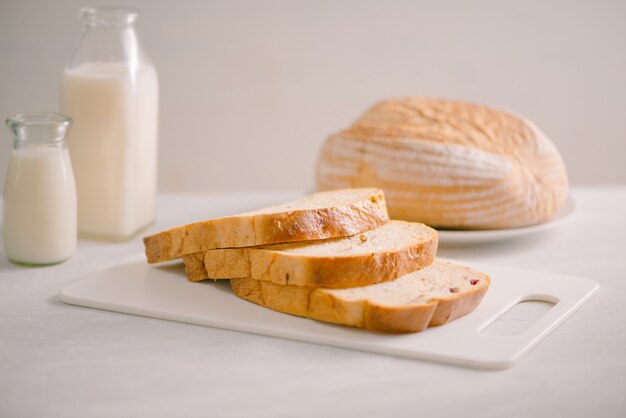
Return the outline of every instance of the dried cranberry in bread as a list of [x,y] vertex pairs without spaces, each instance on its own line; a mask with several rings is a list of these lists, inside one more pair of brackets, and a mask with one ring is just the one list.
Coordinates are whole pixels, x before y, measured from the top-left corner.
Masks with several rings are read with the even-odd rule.
[[386,282],[366,286],[343,289],[332,289],[275,284],[271,282],[246,278],[231,280],[231,287],[236,295],[249,301],[274,310],[328,322],[392,333],[419,332],[430,326],[441,325],[472,312],[480,303],[487,291],[490,284],[490,278],[485,274],[466,267],[438,260],[430,266]]

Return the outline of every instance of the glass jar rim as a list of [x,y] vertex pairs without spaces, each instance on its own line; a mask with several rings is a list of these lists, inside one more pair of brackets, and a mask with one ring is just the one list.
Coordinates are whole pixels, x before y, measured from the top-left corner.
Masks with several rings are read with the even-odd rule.
[[6,123],[27,125],[57,123],[71,123],[72,118],[64,114],[56,112],[49,112],[40,111],[36,112],[25,112],[16,114],[7,118]]
[[73,121],[71,117],[61,113],[51,112],[25,112],[12,115],[6,119],[6,125],[12,132],[16,140],[26,141],[27,140],[41,143],[46,142],[50,143],[64,140],[65,135],[72,125]]
[[88,27],[97,26],[123,27],[132,25],[136,20],[140,12],[136,9],[128,7],[104,6],[98,7],[83,7],[80,11],[80,16]]

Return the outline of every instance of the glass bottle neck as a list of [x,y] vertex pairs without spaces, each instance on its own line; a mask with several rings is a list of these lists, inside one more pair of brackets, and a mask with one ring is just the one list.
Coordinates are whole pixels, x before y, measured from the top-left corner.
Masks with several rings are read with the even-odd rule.
[[68,65],[67,69],[74,69],[86,63],[123,64],[131,72],[136,72],[147,59],[144,54],[135,31],[133,24],[137,17],[138,13],[130,9],[110,8],[87,8],[80,11],[85,23],[85,30],[82,35],[79,45]]
[[108,27],[127,27],[132,26],[138,17],[139,13],[136,9],[121,7],[108,7],[86,7],[81,9],[80,14],[87,27],[101,26]]

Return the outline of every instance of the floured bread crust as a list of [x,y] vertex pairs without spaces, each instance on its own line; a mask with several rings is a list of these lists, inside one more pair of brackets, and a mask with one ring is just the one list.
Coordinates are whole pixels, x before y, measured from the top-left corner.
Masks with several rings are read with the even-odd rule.
[[321,190],[342,187],[379,187],[384,190],[391,218],[427,223],[434,227],[468,229],[490,229],[520,227],[545,222],[558,210],[566,198],[568,187],[567,173],[561,157],[554,145],[533,123],[519,116],[481,105],[444,100],[409,98],[383,101],[371,108],[348,129],[328,137],[322,149],[317,164],[317,182]]

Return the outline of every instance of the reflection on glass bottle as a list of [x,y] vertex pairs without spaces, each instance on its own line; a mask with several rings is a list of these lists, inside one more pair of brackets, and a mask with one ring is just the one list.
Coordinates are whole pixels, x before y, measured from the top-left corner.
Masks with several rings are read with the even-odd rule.
[[76,178],[78,198],[78,228],[80,232],[112,239],[126,239],[154,221],[156,200],[158,114],[158,80],[156,70],[141,48],[133,25],[139,14],[133,9],[103,7],[99,8],[85,8],[81,12],[86,28],[79,45],[64,72],[61,93],[61,110],[74,119],[74,128],[69,137],[68,141]]

